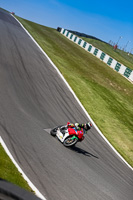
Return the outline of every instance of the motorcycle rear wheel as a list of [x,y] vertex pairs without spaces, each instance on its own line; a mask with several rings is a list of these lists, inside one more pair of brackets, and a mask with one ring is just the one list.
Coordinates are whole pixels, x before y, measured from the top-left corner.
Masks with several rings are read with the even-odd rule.
[[50,131],[50,134],[55,137],[57,132],[57,129],[61,127],[62,126],[57,126],[59,127],[56,127]]
[[78,139],[77,138],[73,138],[72,140],[73,135],[68,137],[64,140],[63,145],[67,147],[74,146],[78,141]]
[[56,129],[52,129],[50,132],[51,135],[55,137],[56,135],[56,133],[57,129],[55,128]]

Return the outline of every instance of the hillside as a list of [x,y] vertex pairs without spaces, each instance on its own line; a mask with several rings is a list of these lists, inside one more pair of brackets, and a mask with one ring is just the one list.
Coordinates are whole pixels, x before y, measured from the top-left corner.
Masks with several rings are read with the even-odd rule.
[[35,39],[59,69],[80,100],[87,111],[103,133],[112,144],[127,161],[133,166],[133,120],[132,122],[133,116],[133,85],[119,74],[110,68],[105,64],[101,62],[92,55],[82,49],[82,48],[70,41],[54,29],[37,24],[18,17],[19,20]]
[[114,50],[113,47],[112,45],[111,47],[111,45],[95,39],[93,39],[82,37],[82,39],[96,47],[112,57],[113,58],[121,63],[127,67],[133,70],[133,54],[129,54],[128,56],[128,53],[118,49]]

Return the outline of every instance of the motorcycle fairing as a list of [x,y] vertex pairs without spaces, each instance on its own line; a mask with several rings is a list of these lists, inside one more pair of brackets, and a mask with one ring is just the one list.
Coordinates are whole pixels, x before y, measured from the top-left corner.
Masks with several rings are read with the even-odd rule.
[[75,128],[68,128],[69,135],[77,135],[80,140],[83,139],[83,128],[82,128],[79,130],[78,130]]
[[69,133],[67,131],[64,136],[60,130],[59,128],[57,131],[56,137],[57,136],[59,140],[63,143],[63,142],[65,139],[65,138],[69,136]]

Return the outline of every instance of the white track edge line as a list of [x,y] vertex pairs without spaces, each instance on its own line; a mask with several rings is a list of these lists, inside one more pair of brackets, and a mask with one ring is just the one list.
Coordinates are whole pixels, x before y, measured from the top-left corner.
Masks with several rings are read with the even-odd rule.
[[63,76],[59,70],[48,56],[44,51],[35,40],[30,34],[19,21],[20,20],[18,20],[12,15],[18,22],[21,26],[26,32],[35,43],[42,52],[47,58],[49,61],[57,71],[63,80],[66,84],[67,86],[70,90],[73,95],[81,107],[84,111],[87,116],[91,121],[93,124],[95,128],[102,137],[112,149],[122,160],[132,171],[133,169],[127,162],[118,152],[111,144],[99,129],[96,125],[94,121],[92,120],[90,116],[81,103],[72,89]]
[[0,142],[5,151],[14,164],[18,170],[22,175],[25,180],[26,180],[28,184],[35,193],[36,195],[37,196],[43,200],[47,200],[46,199],[39,191],[33,184],[26,175],[23,171],[19,166],[11,154],[6,145],[4,141],[0,135]]

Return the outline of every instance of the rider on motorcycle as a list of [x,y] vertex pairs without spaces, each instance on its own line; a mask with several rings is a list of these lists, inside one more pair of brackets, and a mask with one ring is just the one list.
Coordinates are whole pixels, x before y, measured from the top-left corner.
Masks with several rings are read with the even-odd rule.
[[69,123],[67,124],[67,128],[70,128],[68,127],[73,128],[77,128],[75,129],[80,130],[82,127],[84,131],[84,133],[88,133],[87,132],[92,126],[93,125],[89,122],[88,122],[84,124],[74,123],[76,124]]

